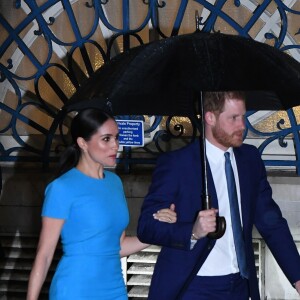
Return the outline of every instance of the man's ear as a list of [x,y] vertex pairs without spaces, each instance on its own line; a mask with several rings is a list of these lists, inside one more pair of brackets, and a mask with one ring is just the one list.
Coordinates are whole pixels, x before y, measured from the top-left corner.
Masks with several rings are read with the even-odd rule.
[[87,147],[86,142],[82,137],[78,137],[76,141],[77,141],[78,146],[84,151],[85,151]]
[[209,111],[205,113],[205,122],[209,125],[214,125],[215,123],[216,118],[214,113]]

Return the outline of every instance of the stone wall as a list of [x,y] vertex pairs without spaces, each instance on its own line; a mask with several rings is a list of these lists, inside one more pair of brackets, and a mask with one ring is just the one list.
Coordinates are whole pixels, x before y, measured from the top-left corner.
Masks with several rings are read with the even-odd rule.
[[0,199],[0,232],[9,233],[20,232],[37,234],[40,230],[40,214],[44,191],[46,185],[51,178],[52,174],[48,172],[42,172],[40,168],[18,168],[2,167],[2,178],[3,182],[2,187],[2,191]]
[[[49,171],[43,171],[39,168],[16,168],[2,167],[3,186],[0,201],[0,232],[7,233],[12,233],[16,232],[38,234],[40,230],[41,222],[40,214],[43,201],[45,187],[53,179],[53,172]],[[128,227],[128,234],[134,235],[136,231],[137,222],[140,211],[141,204],[150,184],[151,176],[151,171],[147,172],[141,172],[132,175],[128,174],[119,174],[122,179],[130,213],[130,223]]]

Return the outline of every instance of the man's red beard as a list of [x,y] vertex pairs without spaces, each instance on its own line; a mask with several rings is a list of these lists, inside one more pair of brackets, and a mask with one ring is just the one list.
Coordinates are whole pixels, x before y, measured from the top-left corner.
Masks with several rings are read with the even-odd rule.
[[212,128],[212,133],[217,142],[227,148],[232,147],[238,147],[242,145],[243,141],[243,135],[244,131],[242,130],[236,131],[229,135],[229,134],[224,131],[221,127],[217,125]]

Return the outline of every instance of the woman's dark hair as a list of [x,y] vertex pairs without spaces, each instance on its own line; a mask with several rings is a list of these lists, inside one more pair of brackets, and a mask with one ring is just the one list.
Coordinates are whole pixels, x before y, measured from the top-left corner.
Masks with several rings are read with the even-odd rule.
[[73,119],[71,125],[70,131],[72,140],[72,144],[65,149],[60,158],[58,169],[56,177],[58,177],[71,169],[77,165],[80,157],[81,151],[77,143],[77,138],[80,137],[87,141],[91,138],[104,123],[109,119],[114,119],[112,115],[102,110],[93,108],[90,108],[79,111],[77,115]]

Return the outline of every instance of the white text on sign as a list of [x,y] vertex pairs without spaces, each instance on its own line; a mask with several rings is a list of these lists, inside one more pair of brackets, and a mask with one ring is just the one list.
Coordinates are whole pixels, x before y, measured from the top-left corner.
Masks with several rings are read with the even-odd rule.
[[116,120],[117,123],[119,128],[119,145],[122,146],[139,147],[143,147],[144,145],[144,122],[140,120]]

